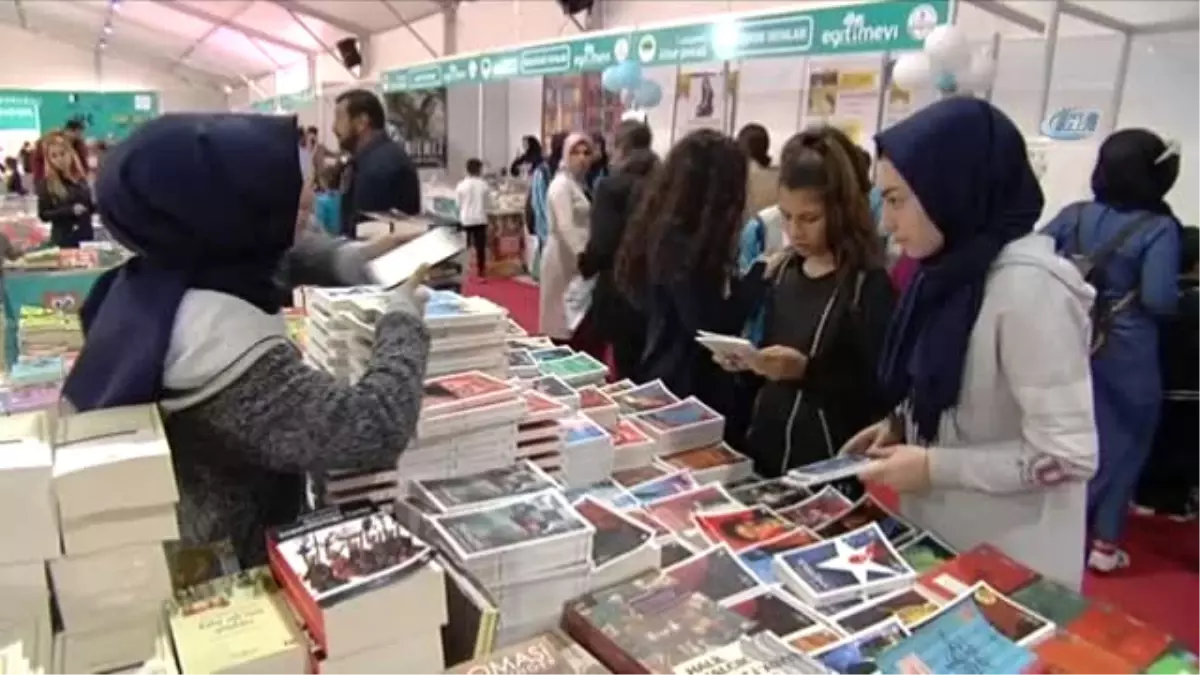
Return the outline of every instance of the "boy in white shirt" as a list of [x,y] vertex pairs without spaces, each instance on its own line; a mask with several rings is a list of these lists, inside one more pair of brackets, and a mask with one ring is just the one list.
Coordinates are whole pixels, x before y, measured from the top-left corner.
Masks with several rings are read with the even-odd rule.
[[488,220],[487,214],[490,204],[490,186],[481,178],[482,162],[476,158],[470,158],[466,164],[467,177],[460,181],[455,190],[458,203],[460,224],[467,233],[476,253],[477,274],[482,280],[486,275],[487,226]]

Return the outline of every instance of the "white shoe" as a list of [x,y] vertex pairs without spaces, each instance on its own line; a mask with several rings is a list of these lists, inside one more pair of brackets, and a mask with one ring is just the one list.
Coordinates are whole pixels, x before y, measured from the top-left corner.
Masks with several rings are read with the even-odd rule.
[[1088,567],[1097,572],[1107,573],[1126,568],[1130,566],[1130,557],[1124,550],[1114,548],[1107,550],[1102,550],[1098,548],[1093,548],[1090,553],[1088,559]]

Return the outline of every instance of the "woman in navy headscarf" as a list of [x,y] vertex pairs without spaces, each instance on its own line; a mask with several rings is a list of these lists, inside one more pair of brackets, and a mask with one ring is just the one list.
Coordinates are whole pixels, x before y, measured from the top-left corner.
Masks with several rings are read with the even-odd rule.
[[1092,369],[1101,458],[1099,471],[1089,486],[1089,512],[1093,542],[1088,561],[1091,568],[1104,573],[1129,565],[1128,555],[1118,547],[1138,481],[1152,446],[1161,408],[1162,384],[1158,361],[1159,323],[1177,309],[1181,227],[1164,199],[1180,174],[1179,153],[1151,131],[1129,128],[1110,135],[1101,146],[1091,180],[1095,201],[1067,206],[1045,229],[1063,255],[1090,258],[1095,267],[1088,277],[1098,295],[1092,323],[1097,327],[1092,359]]
[[878,135],[877,183],[884,198],[884,224],[906,255],[918,261],[918,270],[900,301],[887,334],[880,364],[883,389],[899,413],[859,433],[843,450],[868,453],[878,460],[860,473],[863,480],[884,483],[901,493],[904,513],[960,550],[987,542],[1045,576],[1078,590],[1082,582],[1087,480],[1096,468],[1096,442],[1087,351],[1088,311],[1092,295],[1076,268],[1055,253],[1051,239],[1031,233],[1044,202],[1018,129],[1002,112],[983,100],[956,97],[933,104]]
[[419,293],[407,286],[394,293],[376,328],[374,353],[360,382],[349,387],[306,365],[285,332],[277,275],[286,255],[292,280],[364,281],[362,250],[307,233],[297,240],[301,179],[294,121],[284,117],[225,115],[169,115],[147,122],[110,153],[95,186],[105,227],[136,256],[100,278],[82,308],[86,343],[63,389],[69,404],[80,411],[157,402],[163,412],[180,494],[178,513],[181,536],[191,544],[230,539],[244,565],[265,561],[264,529],[292,521],[303,502],[304,474],[335,470],[391,467],[413,433],[418,414],[429,338],[421,317]]

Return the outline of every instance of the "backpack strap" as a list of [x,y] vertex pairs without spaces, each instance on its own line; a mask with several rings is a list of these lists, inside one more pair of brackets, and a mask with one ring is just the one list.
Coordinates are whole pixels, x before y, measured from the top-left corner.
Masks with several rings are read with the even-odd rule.
[[[1086,257],[1092,269],[1098,269],[1104,267],[1112,257],[1133,235],[1139,231],[1146,221],[1153,219],[1156,214],[1148,212],[1143,212],[1134,218],[1111,239]],[[1078,240],[1079,235],[1077,227],[1076,236]]]

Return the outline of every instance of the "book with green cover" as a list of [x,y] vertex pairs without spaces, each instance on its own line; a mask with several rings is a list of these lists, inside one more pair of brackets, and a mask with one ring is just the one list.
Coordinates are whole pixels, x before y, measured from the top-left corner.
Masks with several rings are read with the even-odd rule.
[[1153,675],[1195,674],[1200,673],[1200,665],[1198,665],[1197,655],[1189,652],[1185,649],[1177,645],[1173,645],[1169,650],[1150,665],[1144,672]]
[[1043,578],[1039,578],[1026,587],[1012,593],[1011,597],[1019,603],[1059,625],[1065,625],[1081,615],[1091,603],[1080,594],[1056,582]]

